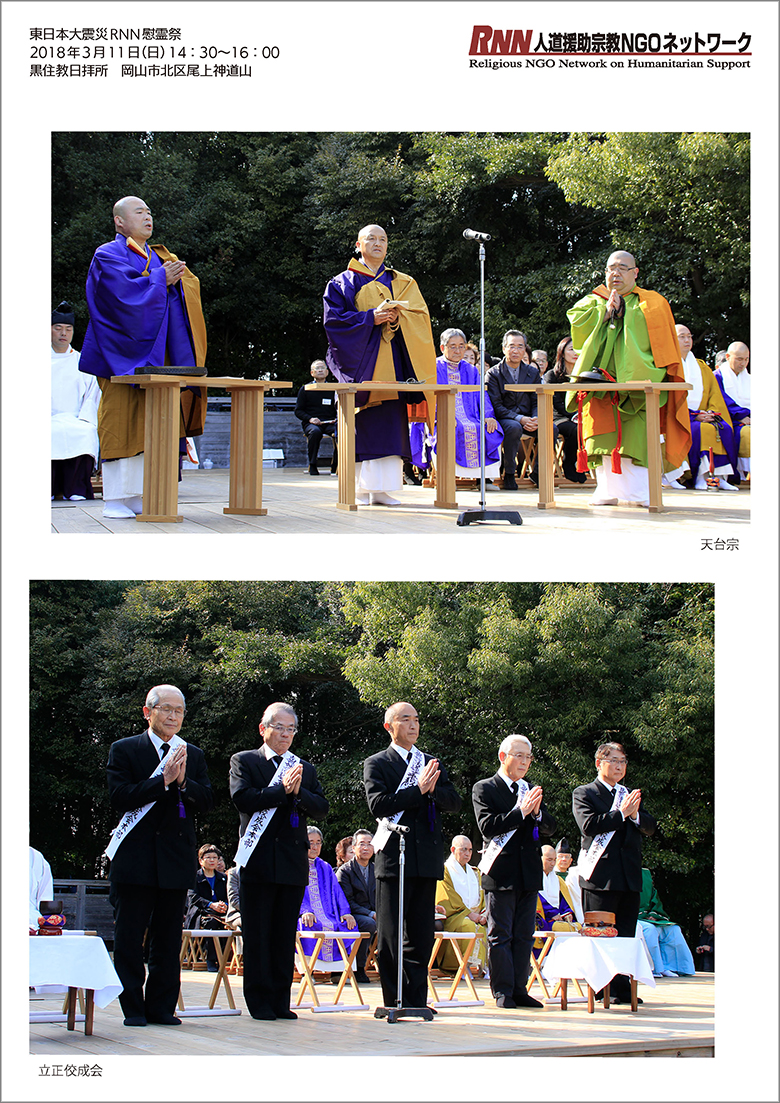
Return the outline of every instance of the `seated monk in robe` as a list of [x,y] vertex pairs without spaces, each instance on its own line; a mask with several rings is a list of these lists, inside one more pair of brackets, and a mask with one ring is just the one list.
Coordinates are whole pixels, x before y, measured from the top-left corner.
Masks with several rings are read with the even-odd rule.
[[[437,883],[436,904],[444,908],[445,915],[443,931],[474,933],[485,930],[487,919],[484,894],[481,885],[481,876],[478,870],[468,864],[472,853],[472,845],[466,836],[459,835],[453,838],[450,857],[446,860],[443,880]],[[437,966],[448,973],[457,971],[459,962],[452,942],[445,940],[442,951],[437,959]],[[479,976],[484,975],[487,950],[486,938],[476,941],[470,962]],[[468,943],[461,943],[462,950]]]
[[[356,921],[350,912],[347,900],[331,866],[319,857],[323,838],[318,828],[309,826],[308,831],[309,881],[304,893],[297,929],[302,932],[307,929],[343,931],[356,929]],[[334,972],[334,984],[339,980],[338,975],[343,969],[343,960],[338,943],[327,938],[323,944],[315,967],[319,970]],[[303,952],[310,955],[315,945],[315,938],[302,940]],[[347,951],[351,950],[352,940],[346,942]]]
[[[566,881],[559,877],[555,871],[556,851],[552,846],[544,844],[541,848],[543,871],[543,884],[538,896],[535,929],[539,931],[576,931],[580,929],[580,924],[576,922],[574,903]],[[541,948],[541,941],[537,941],[535,948]]]

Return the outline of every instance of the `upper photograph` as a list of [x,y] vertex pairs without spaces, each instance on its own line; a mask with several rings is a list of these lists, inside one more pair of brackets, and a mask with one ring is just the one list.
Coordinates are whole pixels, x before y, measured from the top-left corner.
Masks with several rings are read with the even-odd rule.
[[470,531],[516,533],[523,524],[540,533],[689,531],[700,539],[736,540],[750,518],[750,138],[746,133],[207,132],[57,132],[52,134],[51,521],[52,533],[425,534]]

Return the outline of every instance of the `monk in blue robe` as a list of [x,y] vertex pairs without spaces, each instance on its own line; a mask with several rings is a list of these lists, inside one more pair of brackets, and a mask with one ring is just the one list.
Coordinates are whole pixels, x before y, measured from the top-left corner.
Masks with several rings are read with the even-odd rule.
[[[308,833],[309,880],[304,893],[298,923],[298,930],[303,933],[307,929],[343,932],[356,929],[356,920],[351,914],[349,904],[331,866],[319,857],[323,837],[318,828],[309,825]],[[338,944],[330,939],[325,939],[314,968],[340,973],[343,965],[343,960]],[[312,953],[315,945],[315,938],[301,938],[304,953],[308,956]],[[352,939],[344,941],[347,952],[351,950],[353,943]]]
[[[388,244],[386,231],[374,224],[360,230],[356,246],[361,258],[351,261],[348,269],[329,281],[324,294],[324,324],[328,341],[327,366],[340,382],[385,382],[434,379],[435,357],[428,309],[413,278],[384,265]],[[402,486],[403,460],[410,460],[410,448],[407,403],[419,400],[413,393],[403,392],[395,396],[367,391],[356,394],[356,460],[361,461],[357,500],[368,505],[399,505],[390,495]]]
[[[115,518],[136,516],[142,505],[145,395],[141,388],[110,385],[111,376],[134,375],[136,368],[170,365],[188,367],[205,365],[206,333],[200,301],[199,280],[165,246],[147,244],[153,232],[152,214],[144,201],[133,196],[121,199],[114,205],[115,240],[99,247],[92,260],[85,288],[91,320],[85,333],[79,369],[99,378],[102,394],[98,418],[98,432],[103,463],[104,515]],[[181,437],[199,435],[204,430],[206,390],[188,388],[182,392]]]

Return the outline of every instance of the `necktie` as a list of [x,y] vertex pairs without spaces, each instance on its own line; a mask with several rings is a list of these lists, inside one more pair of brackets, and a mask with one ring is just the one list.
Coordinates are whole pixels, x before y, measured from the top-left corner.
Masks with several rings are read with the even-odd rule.
[[278,755],[272,756],[272,760],[274,764],[277,768],[281,765],[282,758]]
[[160,753],[161,759],[165,757],[169,750],[169,746],[167,743],[163,743],[160,749]]
[[510,788],[514,796],[516,796],[518,792],[518,783],[513,781]]

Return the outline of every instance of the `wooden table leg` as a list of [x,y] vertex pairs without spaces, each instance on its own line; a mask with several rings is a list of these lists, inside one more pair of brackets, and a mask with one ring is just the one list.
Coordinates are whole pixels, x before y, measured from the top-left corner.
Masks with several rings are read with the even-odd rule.
[[567,978],[561,978],[560,983],[561,1010],[566,1011],[568,1007],[567,994]]
[[223,514],[257,515],[264,516],[268,510],[262,507],[264,388],[242,389],[229,390],[231,397],[231,421],[229,499],[228,507],[223,508]]
[[589,1013],[594,1013],[595,1007],[595,993],[592,987],[588,984],[587,990],[588,1010]]
[[67,1028],[70,1032],[75,1029],[75,1021],[77,1001],[77,991],[76,987],[70,986],[68,990]]
[[326,935],[321,935],[316,937],[315,945],[310,959],[307,958],[302,946],[300,934],[296,933],[296,943],[300,958],[303,975],[300,983],[296,1001],[296,1006],[300,1005],[308,986],[315,1006],[319,1008],[320,1004],[312,974],[312,966],[316,963]]
[[180,385],[178,381],[144,386],[145,396],[143,503],[142,512],[135,517],[138,522],[180,522],[184,519],[178,512],[178,464],[181,414],[180,409]]
[[338,494],[337,509],[349,511],[357,511],[355,492],[355,391],[345,391],[338,394],[338,437],[337,444],[339,453],[337,473],[338,485]]
[[554,487],[555,480],[554,473],[553,392],[540,392],[538,396],[537,414],[538,418],[538,472],[539,476],[537,509],[548,509],[555,508]]
[[610,983],[604,986],[603,993],[603,1005],[605,1009],[609,1009],[610,1005]]
[[660,397],[657,391],[649,389],[645,392],[646,408],[649,493],[649,512],[656,513],[663,511],[661,479],[662,475],[662,463],[660,437]]
[[224,984],[227,999],[230,1009],[235,1010],[235,1004],[229,982],[225,972],[228,953],[232,946],[235,937],[232,932],[227,935],[225,947],[222,949],[222,938],[226,936],[221,933],[213,940],[218,963],[218,972],[212,990],[208,1006],[212,1010],[218,997],[220,985]]
[[431,970],[440,951],[443,943],[442,932],[436,931],[432,950],[428,965],[427,978],[427,982],[432,998],[431,1002],[435,1004],[441,1001],[431,975]]
[[94,1009],[94,989],[86,989],[85,1026],[85,1035],[92,1035],[93,1031]]
[[457,509],[455,482],[455,436],[456,428],[455,406],[457,392],[443,391],[437,393],[436,417],[437,431],[436,451],[437,455],[435,508]]
[[635,1013],[638,1009],[637,978],[631,977],[631,1011]]

